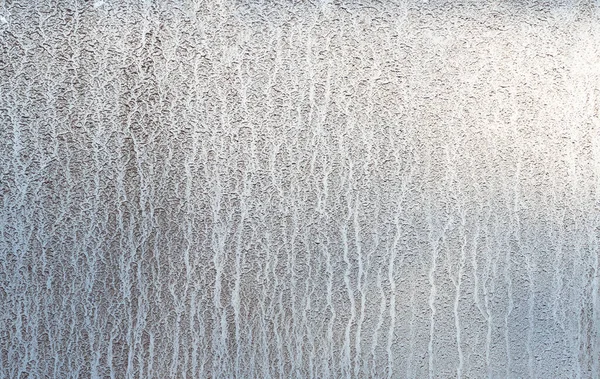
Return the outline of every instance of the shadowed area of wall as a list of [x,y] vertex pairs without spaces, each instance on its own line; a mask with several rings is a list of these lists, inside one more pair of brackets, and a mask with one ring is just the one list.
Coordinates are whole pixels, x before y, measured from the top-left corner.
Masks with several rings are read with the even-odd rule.
[[45,2],[11,0],[0,4],[0,378],[450,378],[597,378],[600,374],[600,21],[598,5],[592,2],[444,1],[247,1],[237,0]]

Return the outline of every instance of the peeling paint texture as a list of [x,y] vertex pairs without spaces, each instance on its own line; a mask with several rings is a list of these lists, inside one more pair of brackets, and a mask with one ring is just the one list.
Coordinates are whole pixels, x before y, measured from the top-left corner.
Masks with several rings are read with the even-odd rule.
[[62,1],[0,0],[0,378],[600,378],[600,3],[592,1],[190,0]]

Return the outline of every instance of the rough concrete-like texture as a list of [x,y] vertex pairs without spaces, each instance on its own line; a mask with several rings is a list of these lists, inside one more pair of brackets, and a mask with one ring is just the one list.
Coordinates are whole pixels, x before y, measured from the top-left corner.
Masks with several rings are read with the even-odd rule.
[[3,0],[0,11],[0,378],[598,378],[600,374],[599,252],[600,248],[600,5],[591,2],[463,1],[402,2],[367,0],[319,2],[283,0],[95,1]]

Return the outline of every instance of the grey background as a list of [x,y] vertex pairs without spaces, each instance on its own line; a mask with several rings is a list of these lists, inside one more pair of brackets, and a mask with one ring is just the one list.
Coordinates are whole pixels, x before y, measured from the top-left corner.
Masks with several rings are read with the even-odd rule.
[[451,378],[599,378],[600,370],[599,242],[600,234],[600,8],[594,2],[466,1],[217,1],[2,1],[0,11],[0,377],[5,378]]

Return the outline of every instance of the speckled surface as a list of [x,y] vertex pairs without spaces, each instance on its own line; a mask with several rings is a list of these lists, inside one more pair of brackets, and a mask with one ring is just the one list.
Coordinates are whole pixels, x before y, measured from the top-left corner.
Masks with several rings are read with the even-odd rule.
[[598,378],[600,374],[600,16],[600,5],[591,2],[461,1],[454,2],[197,0],[193,1],[3,1],[0,7],[0,378]]

